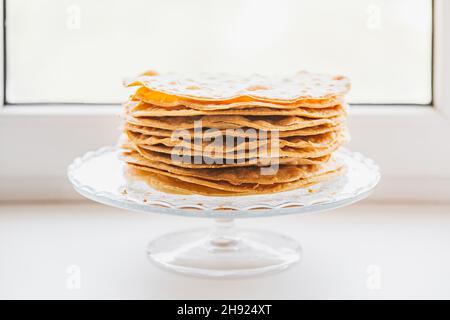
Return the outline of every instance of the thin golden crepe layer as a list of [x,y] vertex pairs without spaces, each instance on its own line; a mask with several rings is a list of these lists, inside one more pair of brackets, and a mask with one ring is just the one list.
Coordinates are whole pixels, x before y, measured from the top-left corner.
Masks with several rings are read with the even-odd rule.
[[161,107],[139,101],[128,101],[124,106],[128,114],[135,118],[144,117],[182,116],[215,115],[240,115],[244,116],[248,115],[269,116],[299,116],[309,118],[328,118],[342,116],[346,114],[346,108],[342,105],[337,105],[326,108],[307,108],[279,109],[263,107],[256,107],[250,106],[246,108],[238,109],[206,110],[208,111],[193,109],[185,106],[167,107]]
[[[303,128],[296,130],[276,132],[280,138],[298,136],[308,136],[337,131],[341,131],[342,123],[335,125],[328,124],[315,126],[307,128]],[[248,130],[253,128],[244,127],[239,130],[229,130],[228,133],[226,129],[208,130],[203,130],[201,135],[203,139],[213,138],[217,136],[232,136],[236,137],[259,138],[261,137],[261,133],[254,130]],[[124,127],[124,131],[131,131],[137,133],[141,133],[146,135],[164,137],[173,137],[173,131],[158,128],[135,125],[131,123],[126,123]],[[186,129],[186,135],[190,137],[194,136],[194,129]],[[271,138],[271,131],[265,133],[267,138]],[[184,132],[179,132],[182,137]]]
[[[306,106],[309,101],[319,102],[328,101],[346,95],[350,88],[350,83],[348,78],[338,75],[334,76],[321,74],[315,74],[302,71],[294,74],[278,76],[266,76],[255,74],[247,77],[225,74],[212,75],[208,74],[201,74],[185,76],[178,74],[167,74],[161,75],[156,72],[147,72],[125,84],[129,86],[140,86],[135,95],[145,96],[139,100],[154,100],[164,102],[178,101],[176,105],[180,105],[179,101],[186,101],[200,102],[218,105],[243,102],[267,102],[279,106],[300,103]],[[157,105],[161,104],[148,102]]]
[[124,131],[126,139],[122,146],[124,150],[122,158],[128,165],[127,174],[144,180],[156,188],[168,192],[186,194],[192,193],[222,196],[275,193],[308,186],[337,177],[345,171],[343,165],[334,160],[332,155],[347,139],[345,120],[347,114],[344,98],[350,87],[348,79],[341,76],[332,76],[302,72],[286,76],[269,77],[258,75],[247,77],[237,77],[224,74],[184,76],[173,74],[160,75],[156,72],[150,71],[127,83],[128,86],[137,86],[137,90],[124,105]]
[[327,155],[335,151],[342,143],[344,137],[338,137],[330,143],[320,147],[312,147],[298,148],[285,146],[283,147],[272,147],[270,146],[266,149],[261,150],[256,148],[250,149],[242,148],[236,152],[236,150],[229,151],[229,149],[221,148],[222,149],[210,148],[206,148],[202,150],[195,150],[192,144],[186,148],[177,148],[171,147],[161,144],[150,144],[138,143],[130,134],[129,136],[130,140],[137,146],[144,149],[152,151],[181,157],[182,156],[189,156],[202,155],[214,159],[236,159],[234,160],[254,158],[265,156],[269,157],[272,155],[276,157],[303,158],[315,158]]
[[327,108],[342,104],[344,100],[342,96],[337,96],[326,99],[304,99],[300,101],[287,103],[282,103],[263,101],[256,101],[248,98],[246,99],[233,99],[225,101],[215,102],[203,102],[190,99],[181,99],[177,97],[153,91],[141,86],[132,97],[132,100],[139,101],[152,105],[163,107],[171,107],[184,106],[193,109],[203,111],[209,111],[233,109],[245,109],[250,107],[254,107],[280,109],[293,109],[301,107],[306,108]]
[[[208,159],[201,163],[195,163],[194,159],[192,158],[187,161],[172,159],[171,154],[157,152],[144,149],[131,143],[121,144],[124,151],[124,155],[134,155],[138,154],[143,157],[151,161],[156,161],[187,168],[211,168],[240,167],[246,167],[253,166],[260,167],[267,166],[274,162],[272,158],[256,158],[244,159],[244,161],[237,161],[230,163],[224,161],[220,164],[214,162],[214,159]],[[279,164],[304,165],[314,165],[326,163],[330,158],[329,153],[328,155],[312,158],[300,158],[280,157],[276,159]]]
[[227,181],[234,185],[239,185],[243,183],[256,184],[268,184],[290,182],[303,178],[308,178],[313,176],[320,170],[326,166],[330,167],[330,164],[314,165],[281,165],[276,173],[268,170],[265,174],[261,174],[260,167],[241,167],[237,168],[233,167],[223,168],[184,168],[156,161],[149,160],[135,153],[134,154],[124,155],[122,159],[128,163],[146,167],[163,170],[173,174],[194,177],[214,181]]
[[[330,154],[338,149],[341,144],[339,141],[323,149],[313,149],[307,148],[303,149],[291,148],[288,147],[279,149],[278,151],[272,150],[268,150],[267,155],[268,158],[276,158],[280,157],[285,158],[315,158],[324,156]],[[212,159],[211,162],[220,163],[224,163],[228,160],[232,160],[236,163],[250,159],[260,157],[265,157],[265,154],[261,155],[258,150],[243,150],[239,152],[216,152],[212,151],[210,152],[204,151],[203,156]],[[176,149],[160,145],[140,145],[141,148],[151,151],[173,155],[177,157],[190,156],[201,156],[201,153],[189,152],[189,150],[181,149],[176,150]],[[219,162],[220,159],[223,159],[223,162]]]
[[[219,147],[225,152],[232,152],[242,150],[251,150],[259,148],[272,148],[272,141],[266,137],[266,139],[257,139],[257,137],[248,139],[224,136],[225,137],[217,137],[218,142],[213,139],[202,139],[200,142],[196,143],[190,139],[184,139],[183,136],[177,137],[163,137],[144,134],[132,131],[124,130],[129,139],[138,145],[156,145],[160,144],[172,148],[176,146],[198,151],[215,149]],[[277,142],[277,147],[281,148],[285,147],[298,148],[325,148],[339,139],[339,133],[335,132],[327,132],[321,134],[306,136],[297,136],[280,138]],[[229,146],[227,144],[227,139],[232,139],[233,144]]]
[[260,130],[265,130],[290,131],[322,125],[328,125],[335,126],[340,124],[344,121],[344,117],[338,117],[318,119],[311,119],[295,116],[272,116],[268,117],[260,116],[239,116],[235,115],[213,116],[195,116],[189,117],[177,116],[164,118],[158,117],[147,117],[135,118],[130,116],[126,117],[126,122],[136,125],[171,130],[176,130],[191,129],[195,128],[197,122],[204,128],[227,129],[240,129],[244,127],[252,128]]
[[[305,188],[321,182],[335,178],[342,174],[345,170],[344,168],[334,172],[308,179],[302,179],[283,186],[283,184],[276,186],[271,190],[254,190],[245,192],[227,191],[213,188],[199,184],[188,182],[168,176],[167,176],[144,170],[141,166],[130,165],[125,172],[127,177],[131,179],[137,179],[145,181],[156,189],[163,192],[183,195],[198,194],[208,196],[228,196],[260,194],[270,194],[276,192],[286,191],[299,188]],[[283,190],[280,186],[285,188]]]
[[209,101],[204,101],[186,98],[182,98],[161,92],[154,91],[144,87],[140,87],[133,96],[132,100],[142,101],[149,104],[164,107],[174,107],[182,105],[193,109],[205,111],[210,110],[233,109],[241,109],[253,106],[260,107],[265,107],[279,109],[291,109],[300,107],[311,108],[325,108],[334,106],[343,102],[342,96],[334,96],[323,99],[304,99],[291,102],[279,102],[267,100],[255,100],[249,97],[243,97],[220,101],[213,102]]
[[[158,176],[163,175],[174,179],[172,183],[177,184],[180,180],[191,184],[229,192],[235,195],[264,194],[292,190],[300,187],[304,187],[330,179],[340,175],[345,171],[345,167],[341,166],[337,166],[327,171],[322,171],[311,177],[296,180],[291,182],[267,184],[262,184],[242,183],[238,185],[234,185],[226,181],[214,181],[170,173],[170,172],[150,167],[137,165],[130,163],[128,165],[136,169],[152,173]],[[195,193],[196,189],[190,189],[191,192]]]
[[154,188],[162,192],[183,195],[190,195],[194,193],[209,196],[235,196],[236,193],[211,188],[187,182],[169,177],[138,169],[140,166],[130,166],[125,169],[125,175],[130,181],[136,180],[143,181]]

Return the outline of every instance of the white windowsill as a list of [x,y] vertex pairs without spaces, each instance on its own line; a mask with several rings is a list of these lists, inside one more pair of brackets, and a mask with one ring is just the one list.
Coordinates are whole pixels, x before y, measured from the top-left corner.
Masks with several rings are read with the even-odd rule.
[[[283,272],[263,277],[221,281],[181,276],[161,270],[149,262],[145,253],[146,243],[160,235],[186,227],[209,226],[211,221],[157,214],[140,214],[98,205],[58,204],[0,205],[0,255],[2,259],[0,298],[33,299],[170,299],[300,299],[450,299],[449,257],[450,245],[450,207],[427,204],[400,205],[396,204],[376,205],[367,200],[357,204],[324,214],[307,214],[255,219],[242,219],[236,222],[238,226],[268,229],[293,237],[302,245],[303,255],[300,263]],[[74,265],[80,268],[80,290],[69,290],[66,285],[71,273],[67,269]]]

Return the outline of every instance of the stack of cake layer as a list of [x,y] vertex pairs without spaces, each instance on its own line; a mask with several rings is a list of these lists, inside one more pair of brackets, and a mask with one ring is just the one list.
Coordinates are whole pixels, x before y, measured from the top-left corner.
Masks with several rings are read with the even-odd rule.
[[312,185],[335,177],[343,173],[345,168],[331,156],[347,138],[345,96],[350,86],[348,79],[344,77],[301,72],[287,76],[267,76],[255,75],[244,77],[221,74],[214,75],[204,74],[185,76],[177,74],[160,74],[150,71],[127,83],[128,86],[137,86],[136,91],[124,105],[125,129],[126,140],[123,144],[123,159],[127,162],[129,173],[142,178],[158,189],[168,192],[188,194],[193,193],[209,195],[244,195],[279,192]]

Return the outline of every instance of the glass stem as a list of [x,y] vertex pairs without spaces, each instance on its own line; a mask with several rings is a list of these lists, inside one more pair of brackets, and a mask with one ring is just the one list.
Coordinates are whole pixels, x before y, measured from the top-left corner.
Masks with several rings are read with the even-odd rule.
[[238,240],[235,233],[234,222],[233,218],[215,218],[214,221],[214,226],[212,231],[210,234],[210,239],[209,243],[213,246],[214,249],[224,250],[228,250],[233,249],[236,245]]

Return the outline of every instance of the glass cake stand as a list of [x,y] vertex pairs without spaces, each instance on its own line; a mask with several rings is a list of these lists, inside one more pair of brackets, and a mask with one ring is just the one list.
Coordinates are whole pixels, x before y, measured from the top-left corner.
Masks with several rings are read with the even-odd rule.
[[181,273],[198,276],[219,277],[235,277],[255,275],[284,269],[300,260],[301,248],[295,239],[270,231],[235,228],[233,222],[235,218],[250,218],[325,211],[348,205],[367,197],[377,184],[380,178],[378,166],[371,160],[358,153],[341,148],[336,154],[337,159],[344,162],[347,168],[346,173],[335,180],[318,184],[311,187],[267,195],[238,196],[234,197],[213,197],[197,195],[181,195],[164,193],[152,188],[144,181],[127,174],[126,166],[119,158],[120,150],[116,147],[104,147],[75,159],[68,169],[68,176],[76,191],[87,198],[108,205],[134,211],[170,214],[182,216],[212,218],[215,222],[213,227],[204,229],[192,229],[166,234],[149,242],[147,253],[151,261],[164,268]]

